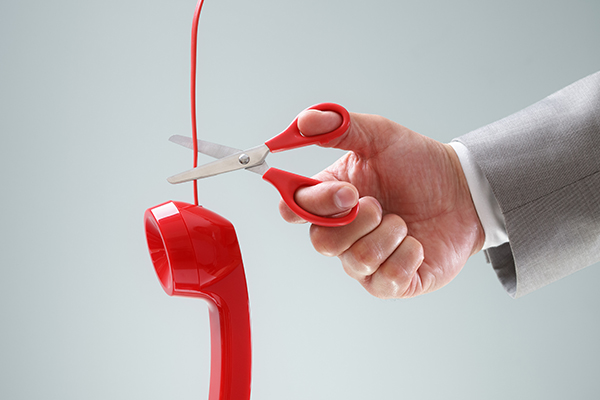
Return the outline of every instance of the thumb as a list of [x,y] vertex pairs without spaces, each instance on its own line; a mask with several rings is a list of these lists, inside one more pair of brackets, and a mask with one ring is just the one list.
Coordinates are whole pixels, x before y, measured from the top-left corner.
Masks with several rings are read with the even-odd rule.
[[[351,184],[347,182],[337,181],[326,181],[314,186],[305,187],[298,190],[295,195],[296,203],[305,210],[313,214],[326,217],[333,216],[341,216],[349,212],[358,203],[359,197],[358,190]],[[287,222],[296,223],[300,223],[307,222],[298,216],[281,200],[279,208],[281,215]]]
[[[334,139],[325,146],[346,150],[350,150],[361,156],[368,156],[381,152],[398,139],[397,133],[408,130],[396,123],[383,117],[375,115],[365,114],[350,113],[351,122],[348,131],[338,138]],[[302,111],[299,115],[297,124],[301,133],[306,136],[313,136],[327,133],[336,129],[342,122],[342,116],[332,111],[323,111],[312,109]]]

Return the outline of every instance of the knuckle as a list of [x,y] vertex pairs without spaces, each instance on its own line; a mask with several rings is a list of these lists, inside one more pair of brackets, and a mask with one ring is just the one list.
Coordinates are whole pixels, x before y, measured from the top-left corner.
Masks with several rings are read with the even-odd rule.
[[358,241],[349,251],[353,260],[354,268],[356,271],[362,275],[372,275],[377,269],[380,264],[383,253],[381,249],[375,244],[365,241]]
[[373,266],[365,264],[357,260],[354,256],[350,251],[346,251],[338,256],[343,266],[345,272],[351,277],[361,282],[368,278],[375,272],[377,268]]
[[420,265],[424,258],[424,250],[422,244],[415,238],[411,236],[406,236],[405,241],[408,247],[407,252],[407,259],[408,259],[417,264]]
[[405,237],[408,232],[408,228],[404,219],[399,216],[395,214],[388,214],[384,217],[392,227],[391,234],[397,237]]
[[387,282],[383,285],[379,284],[380,285],[374,285],[369,282],[365,282],[363,285],[368,292],[375,297],[385,300],[388,299],[402,298],[402,294],[394,285],[390,285],[391,282]]
[[337,256],[344,250],[340,248],[338,241],[333,240],[332,235],[328,234],[330,233],[328,228],[316,225],[311,225],[310,230],[310,239],[313,246],[317,252],[321,254],[329,257],[333,257]]
[[383,217],[381,208],[378,202],[375,198],[371,197],[366,197],[362,199],[361,210],[363,210],[364,218],[372,229],[378,226],[381,222]]
[[421,265],[423,260],[423,248],[420,242],[413,237],[407,236],[402,244],[402,258],[395,261],[394,265],[387,265],[378,272],[377,277],[377,284],[370,288],[370,292],[375,296],[381,298],[407,298],[414,297],[420,281],[417,271]]
[[379,283],[376,287],[373,287],[374,295],[379,298],[384,299],[402,298],[404,291],[404,281],[398,277],[384,277]]
[[282,201],[280,201],[279,206],[279,211],[281,216],[286,222],[296,224],[306,222],[300,217],[296,214]]
[[373,285],[369,282],[365,282],[364,281],[363,286],[367,291],[368,293],[377,298],[385,300],[390,298],[389,293],[388,293],[380,286]]

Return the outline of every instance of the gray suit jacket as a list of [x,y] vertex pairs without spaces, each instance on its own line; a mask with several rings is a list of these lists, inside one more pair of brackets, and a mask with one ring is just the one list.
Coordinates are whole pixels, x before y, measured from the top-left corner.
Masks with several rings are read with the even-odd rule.
[[472,132],[457,139],[468,148],[485,174],[498,201],[505,219],[509,242],[485,251],[506,291],[514,297],[522,296],[600,260],[600,71],[513,115]]

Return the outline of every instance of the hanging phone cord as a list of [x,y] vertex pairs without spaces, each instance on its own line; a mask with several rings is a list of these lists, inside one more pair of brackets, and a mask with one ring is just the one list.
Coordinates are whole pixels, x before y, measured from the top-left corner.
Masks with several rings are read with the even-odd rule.
[[[199,0],[197,4],[193,19],[192,29],[191,46],[191,110],[192,130],[193,152],[193,168],[197,168],[198,158],[197,133],[196,102],[196,86],[197,52],[197,45],[198,27],[200,15],[204,0]],[[193,181],[194,202],[195,206],[199,204],[198,199],[197,179]]]

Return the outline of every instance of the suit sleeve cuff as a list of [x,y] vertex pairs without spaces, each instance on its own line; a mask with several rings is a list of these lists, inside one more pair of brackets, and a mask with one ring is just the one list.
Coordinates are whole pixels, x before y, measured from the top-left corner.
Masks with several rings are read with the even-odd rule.
[[483,172],[477,163],[476,163],[467,147],[461,143],[453,140],[449,145],[452,147],[458,156],[470,190],[472,199],[484,231],[485,235],[485,242],[483,246],[483,250],[493,247],[497,247],[504,243],[508,242],[508,238],[504,218],[499,205]]

